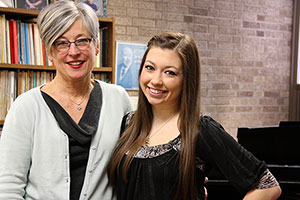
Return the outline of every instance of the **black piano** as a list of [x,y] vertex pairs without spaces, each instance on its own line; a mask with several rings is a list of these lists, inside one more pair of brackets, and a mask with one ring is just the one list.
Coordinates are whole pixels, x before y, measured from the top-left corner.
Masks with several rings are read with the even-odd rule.
[[[288,121],[286,122],[280,122],[278,126],[266,127],[239,127],[237,134],[238,142],[244,147],[251,152],[258,158],[265,161],[267,164],[269,169],[279,182],[282,190],[282,194],[279,200],[300,200],[300,121],[294,122]],[[211,169],[208,174],[209,181],[206,185],[208,192],[208,200],[230,199],[231,200],[241,200],[243,196],[237,192],[219,172],[215,169]]]

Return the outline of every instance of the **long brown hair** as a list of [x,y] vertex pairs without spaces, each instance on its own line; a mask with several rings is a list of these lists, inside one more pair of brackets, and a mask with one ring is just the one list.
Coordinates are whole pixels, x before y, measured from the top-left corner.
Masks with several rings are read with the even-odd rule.
[[[196,183],[195,174],[196,157],[195,153],[196,149],[196,140],[199,129],[200,107],[200,61],[197,47],[193,39],[187,35],[179,33],[172,33],[168,32],[155,36],[148,42],[147,49],[142,60],[139,71],[139,76],[141,73],[149,50],[153,47],[159,47],[163,49],[169,49],[177,52],[182,62],[183,78],[183,82],[182,93],[180,97],[179,128],[181,140],[179,172],[179,180],[176,197],[177,199],[190,200],[197,199]],[[133,159],[135,154],[144,143],[150,131],[153,118],[152,108],[150,104],[140,88],[139,88],[137,109],[128,126],[120,138],[109,165],[109,178],[111,183],[113,183],[114,177],[119,171],[121,161],[126,152],[127,154],[123,167],[123,172],[122,176],[125,181],[127,181],[126,175],[131,162]]]

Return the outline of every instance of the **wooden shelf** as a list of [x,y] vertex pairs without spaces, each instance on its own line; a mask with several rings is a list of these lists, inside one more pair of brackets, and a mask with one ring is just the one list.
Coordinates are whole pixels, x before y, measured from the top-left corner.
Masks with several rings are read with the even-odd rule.
[[5,13],[5,14],[8,18],[13,17],[22,17],[24,20],[24,16],[26,18],[35,18],[39,13],[39,11],[37,10],[33,10],[18,8],[12,8],[0,7],[0,13]]
[[55,68],[52,66],[46,66],[36,65],[32,65],[16,64],[9,64],[1,63],[0,66],[1,69],[20,69],[37,70],[54,71],[55,71]]
[[[0,63],[0,69],[16,69],[31,70],[35,70],[50,71],[54,71],[56,70],[55,67],[51,66],[33,65],[15,64],[10,64]],[[112,72],[112,67],[95,67],[94,69],[93,67],[93,72]]]

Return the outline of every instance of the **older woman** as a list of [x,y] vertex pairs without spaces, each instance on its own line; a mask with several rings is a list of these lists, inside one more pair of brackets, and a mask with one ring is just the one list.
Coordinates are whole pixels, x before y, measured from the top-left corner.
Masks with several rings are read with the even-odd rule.
[[121,120],[124,115],[132,109],[129,97],[123,88],[92,79],[91,74],[95,61],[95,57],[99,52],[99,42],[97,36],[99,26],[98,19],[92,8],[83,3],[75,5],[73,1],[57,1],[43,9],[40,13],[37,20],[41,38],[46,47],[48,56],[56,68],[56,76],[51,82],[31,90],[19,96],[13,104],[6,118],[0,142],[0,199],[80,199],[96,199],[109,200],[113,198],[113,194],[107,180],[106,168],[114,147],[119,137]]

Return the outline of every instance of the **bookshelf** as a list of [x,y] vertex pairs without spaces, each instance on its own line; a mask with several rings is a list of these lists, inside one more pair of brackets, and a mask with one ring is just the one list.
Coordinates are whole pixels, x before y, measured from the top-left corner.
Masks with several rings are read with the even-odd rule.
[[[2,45],[5,44],[3,41],[4,36],[1,36],[3,29],[4,24],[0,25],[0,126],[3,125],[5,116],[13,100],[10,100],[17,97],[21,93],[19,85],[21,77],[23,77],[19,75],[22,73],[29,73],[40,74],[44,73],[51,74],[55,74],[55,67],[48,65],[48,62],[44,62],[43,64],[25,64],[20,62],[12,64],[11,59],[1,60],[1,55],[6,47]],[[98,17],[101,36],[105,34],[105,40],[100,39],[100,51],[101,59],[99,56],[99,65],[95,66],[93,70],[93,74],[95,78],[100,79],[105,79],[104,81],[108,82],[115,83],[115,68],[114,70],[115,62],[115,23],[114,18]],[[23,23],[35,23],[38,15],[40,11],[34,10],[30,10],[19,8],[12,8],[0,7],[0,17],[4,15],[6,21],[13,20],[17,20]],[[11,93],[7,93],[6,95],[2,95],[1,92],[3,93],[3,87],[8,87],[3,84],[4,80],[2,79],[5,77],[11,77],[12,80],[5,80],[5,82],[14,82],[14,89],[7,89],[11,92],[14,90],[15,94],[13,98]],[[34,83],[33,86],[39,86]],[[48,79],[46,82],[50,80]],[[1,17],[0,22],[1,24]]]

